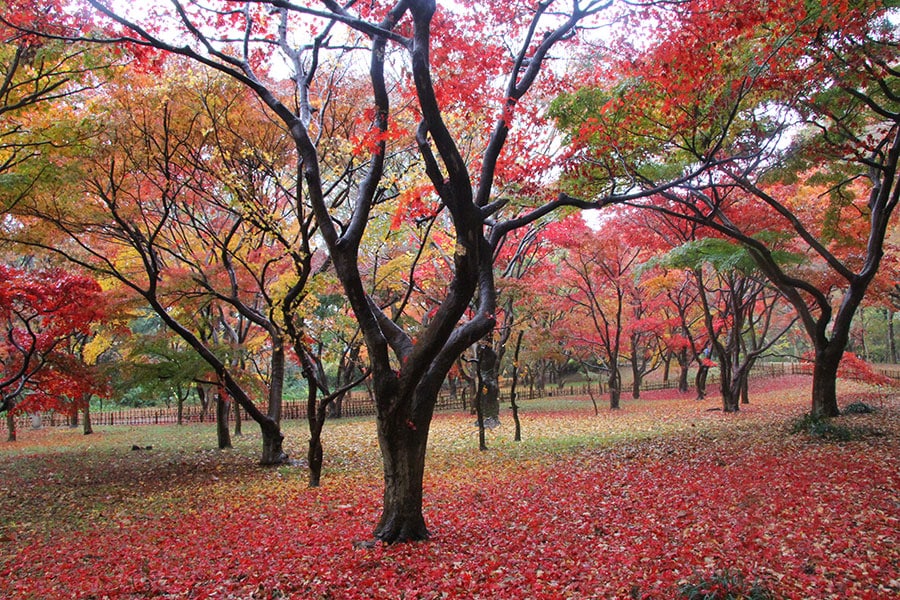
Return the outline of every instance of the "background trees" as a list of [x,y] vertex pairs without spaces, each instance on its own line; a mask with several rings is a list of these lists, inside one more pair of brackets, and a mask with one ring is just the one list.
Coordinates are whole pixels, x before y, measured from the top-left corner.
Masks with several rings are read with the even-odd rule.
[[[619,46],[629,58],[601,71],[602,86],[570,96],[558,103],[557,114],[581,153],[572,164],[570,182],[584,193],[623,186],[645,188],[675,174],[696,172],[696,165],[706,166],[703,176],[689,178],[642,206],[696,222],[745,245],[761,270],[794,307],[814,349],[812,413],[827,416],[839,414],[834,384],[853,318],[881,262],[885,237],[898,199],[897,162],[900,151],[896,59],[896,28],[886,16],[891,9],[880,3],[849,6],[796,4],[791,2],[743,3],[725,6],[706,0],[646,8],[651,21],[669,24],[644,47],[634,47],[624,38]],[[771,234],[790,234],[806,261],[781,263],[768,242]],[[747,203],[765,208],[774,220],[765,231],[741,213]]]

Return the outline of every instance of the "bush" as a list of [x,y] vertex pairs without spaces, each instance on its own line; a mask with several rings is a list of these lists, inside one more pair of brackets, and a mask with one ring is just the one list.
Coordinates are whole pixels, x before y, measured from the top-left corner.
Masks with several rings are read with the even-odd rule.
[[678,598],[690,600],[774,600],[775,597],[760,580],[755,580],[750,584],[739,571],[726,569],[707,575],[695,573],[694,580],[680,584],[678,590]]
[[863,402],[856,401],[852,403],[845,407],[844,414],[867,414],[874,413],[875,409],[871,406]]
[[835,441],[848,441],[856,439],[860,437],[859,433],[848,427],[835,423],[831,418],[815,416],[808,413],[802,417],[794,421],[791,428],[791,433],[795,434],[806,433],[812,437]]

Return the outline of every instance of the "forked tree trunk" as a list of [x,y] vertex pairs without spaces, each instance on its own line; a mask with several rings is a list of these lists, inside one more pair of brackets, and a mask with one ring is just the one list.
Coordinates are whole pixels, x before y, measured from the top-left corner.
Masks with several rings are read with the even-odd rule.
[[378,438],[382,456],[384,473],[384,491],[383,512],[374,532],[375,538],[389,544],[397,542],[422,540],[427,539],[429,535],[422,512],[423,498],[423,482],[428,431],[430,419],[421,419],[418,426],[410,420],[395,416],[386,418],[378,417]]
[[260,425],[262,436],[263,447],[260,462],[261,465],[277,465],[285,463],[288,457],[283,450],[283,441],[284,437],[277,423],[271,422],[261,422]]

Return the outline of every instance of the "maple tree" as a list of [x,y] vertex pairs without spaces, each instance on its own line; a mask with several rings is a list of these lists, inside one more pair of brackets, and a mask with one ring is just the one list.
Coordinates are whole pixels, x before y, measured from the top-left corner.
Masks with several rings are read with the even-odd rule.
[[[838,415],[835,380],[854,316],[882,261],[884,241],[898,200],[897,163],[900,152],[900,124],[894,60],[898,42],[888,3],[799,4],[787,1],[722,3],[711,0],[642,7],[636,15],[663,25],[643,47],[623,38],[619,50],[627,56],[620,64],[603,63],[594,76],[599,85],[560,100],[556,113],[584,159],[571,169],[571,182],[579,191],[646,188],[668,178],[681,177],[683,185],[672,186],[643,207],[692,220],[744,244],[760,268],[796,310],[815,354],[810,410],[816,415]],[[757,223],[742,218],[741,204],[728,205],[738,192],[750,203],[763,206],[778,223],[774,232],[789,232],[806,258],[805,264],[780,264]]]
[[738,411],[741,401],[748,402],[749,373],[756,361],[766,354],[793,325],[796,319],[779,319],[780,293],[769,285],[757,270],[753,261],[744,249],[729,241],[718,238],[705,238],[687,243],[672,250],[665,259],[671,266],[690,269],[698,286],[708,343],[719,366],[720,386],[724,412]]
[[625,313],[631,300],[635,295],[635,269],[640,261],[641,249],[628,243],[617,228],[607,227],[594,232],[577,216],[561,222],[554,227],[556,241],[565,252],[559,261],[561,270],[555,277],[561,283],[558,292],[565,300],[565,305],[568,310],[562,334],[568,346],[586,350],[589,355],[582,359],[586,364],[606,370],[610,409],[619,409],[622,389],[620,359],[628,337],[626,321],[630,316]]
[[[304,252],[303,234],[309,235],[310,218],[293,213],[290,192],[278,183],[277,170],[286,168],[267,157],[279,157],[278,138],[265,131],[266,121],[239,90],[228,90],[225,81],[182,71],[178,82],[149,82],[145,73],[111,82],[86,108],[96,114],[102,102],[108,119],[87,152],[90,156],[68,164],[81,183],[62,192],[52,188],[16,208],[22,219],[42,221],[50,229],[33,227],[16,234],[15,241],[55,252],[124,286],[150,306],[166,326],[182,338],[207,363],[210,374],[198,373],[198,393],[225,387],[228,393],[264,430],[261,463],[271,464],[285,461],[279,427],[285,359],[283,310],[285,297],[298,304],[305,298],[291,289],[302,290],[311,271],[312,252]],[[256,384],[245,357],[253,343],[270,360],[265,388],[269,403],[264,413],[252,401]],[[255,127],[259,141],[254,152],[242,149],[243,127]],[[145,86],[139,99],[132,92],[134,84]],[[219,443],[228,445],[223,419]],[[222,412],[225,394],[217,393],[217,408]],[[263,342],[252,337],[262,330]],[[70,242],[61,245],[59,235]]]
[[91,394],[103,392],[103,380],[84,363],[75,346],[91,335],[93,324],[103,318],[103,305],[100,288],[94,280],[58,269],[40,270],[0,265],[0,327],[3,331],[0,346],[0,412],[6,412],[10,441],[15,439],[14,414],[18,412],[38,412],[46,410],[65,412],[81,409]]
[[[170,12],[154,14],[154,21],[141,25],[139,13],[132,20],[102,2],[90,0],[86,3],[122,28],[122,33],[106,41],[152,47],[189,58],[225,73],[253,91],[283,125],[295,145],[303,187],[334,269],[364,337],[378,414],[378,436],[383,458],[385,490],[383,511],[374,536],[386,542],[421,539],[429,536],[422,512],[422,484],[429,427],[439,387],[458,356],[494,327],[496,306],[492,251],[507,232],[536,220],[562,203],[557,201],[515,211],[506,220],[499,217],[506,200],[492,197],[517,103],[531,90],[552,47],[576,34],[582,20],[608,7],[607,2],[573,2],[565,8],[544,4],[491,7],[477,31],[461,32],[447,8],[438,13],[434,2],[418,1],[348,7],[327,3],[323,9],[301,3],[251,2],[239,5],[224,3],[219,11],[177,1]],[[448,212],[455,241],[451,284],[427,326],[411,335],[378,306],[364,287],[357,253],[372,215],[383,198],[389,139],[408,132],[391,129],[391,101],[386,68],[395,57],[395,50],[404,55],[404,83],[420,117],[413,139],[430,185],[429,193]],[[314,101],[311,91],[320,81],[319,69],[330,54],[338,59],[357,46],[370,54],[368,117],[372,129],[358,149],[369,160],[352,189],[353,203],[335,211],[328,171],[323,170],[322,151],[311,125]],[[466,97],[486,103],[485,94],[494,99],[499,114],[488,120],[490,136],[483,142],[470,171],[441,106]],[[475,80],[445,79],[447,86],[436,83],[433,54],[447,50],[460,57],[469,54],[487,62],[468,72]],[[290,60],[295,88],[284,96],[266,79],[263,58],[275,46]],[[346,42],[333,42],[332,30],[346,25]],[[498,41],[494,52],[483,52],[484,40]],[[466,316],[471,300],[477,294],[477,311]],[[445,67],[464,64],[456,60],[442,62]],[[500,35],[483,37],[490,26]],[[504,38],[516,49],[509,54]],[[25,14],[34,7],[21,2]],[[83,35],[83,23],[72,33]],[[305,41],[294,38],[311,31]],[[475,95],[472,83],[484,91]],[[471,39],[483,40],[468,47]]]

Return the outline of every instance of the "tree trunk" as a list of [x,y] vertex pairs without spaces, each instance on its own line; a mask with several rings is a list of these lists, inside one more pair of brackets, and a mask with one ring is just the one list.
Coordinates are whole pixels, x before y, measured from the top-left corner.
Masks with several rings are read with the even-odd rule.
[[[311,375],[307,375],[308,394],[307,403],[307,419],[310,436],[308,444],[307,458],[308,466],[308,487],[316,487],[320,485],[323,460],[323,447],[321,441],[321,434],[324,424],[324,418],[320,418],[320,412],[317,406],[317,390],[315,378]],[[312,365],[305,365],[307,369],[312,369]]]
[[894,312],[890,309],[885,309],[887,323],[888,351],[889,359],[892,364],[898,364],[898,355],[894,329]]
[[7,442],[16,442],[16,421],[14,415],[8,410],[6,415],[6,419],[8,432]]
[[228,423],[228,417],[230,405],[224,394],[219,393],[215,395],[216,407],[216,424],[218,445],[219,449],[231,448],[232,446]]
[[836,386],[837,372],[842,354],[831,349],[833,344],[829,344],[823,351],[816,350],[813,368],[812,397],[811,415],[815,417],[835,417],[840,415],[837,402]]
[[394,416],[378,418],[378,437],[382,456],[384,472],[384,502],[382,515],[374,531],[374,537],[388,544],[397,542],[423,540],[429,536],[422,512],[423,483],[426,449],[430,419],[421,419],[418,426],[410,420]]
[[273,345],[272,354],[270,360],[270,380],[267,415],[279,425],[282,417],[283,395],[283,389],[285,373],[285,353],[283,343],[280,339],[273,339]]
[[184,404],[185,400],[184,396],[180,393],[178,393],[177,406],[176,410],[177,416],[176,418],[178,426],[183,424]]
[[709,368],[709,367],[701,363],[695,377],[695,385],[697,396],[697,400],[703,400],[706,395],[706,386]]
[[234,429],[234,436],[242,436],[242,413],[240,404],[236,402],[233,403],[234,411],[234,418],[235,422]]
[[204,385],[202,384],[197,384],[196,389],[201,406],[201,412],[200,410],[199,420],[202,424],[204,422],[207,414],[209,405],[209,395]]
[[610,368],[610,374],[608,382],[609,386],[609,391],[610,409],[615,410],[620,408],[621,388],[621,376],[617,367],[614,363]]
[[88,399],[83,406],[83,435],[89,435],[93,434],[90,406],[90,399]]
[[499,414],[499,363],[497,354],[489,344],[481,344],[478,351],[478,379],[479,389],[476,397],[484,427],[491,429],[500,425]]
[[288,456],[283,450],[283,441],[284,437],[278,424],[272,421],[264,421],[259,423],[261,431],[263,445],[262,456],[260,462],[261,465],[276,465],[283,464],[287,460]]
[[518,411],[517,394],[517,390],[519,367],[518,369],[521,344],[524,332],[520,330],[517,335],[514,355],[511,381],[510,400],[513,421],[515,426],[514,441],[521,441],[521,426]]
[[642,373],[637,370],[633,371],[632,396],[633,399],[640,399],[640,394],[642,386]]

